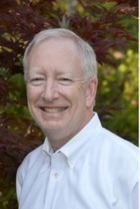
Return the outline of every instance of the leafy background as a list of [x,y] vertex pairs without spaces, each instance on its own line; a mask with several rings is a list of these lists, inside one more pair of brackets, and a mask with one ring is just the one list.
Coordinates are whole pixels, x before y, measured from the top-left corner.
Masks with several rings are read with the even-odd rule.
[[99,74],[99,84],[95,110],[97,111],[105,127],[137,145],[138,143],[138,45],[138,0],[93,0],[95,1],[87,0],[1,0],[0,11],[0,104],[0,209],[17,209],[17,205],[15,189],[15,178],[17,168],[26,154],[43,142],[44,136],[34,121],[32,120],[28,111],[26,99],[26,91],[23,78],[22,58],[26,46],[36,33],[43,29],[60,27],[69,28],[88,41],[95,50],[97,55]]

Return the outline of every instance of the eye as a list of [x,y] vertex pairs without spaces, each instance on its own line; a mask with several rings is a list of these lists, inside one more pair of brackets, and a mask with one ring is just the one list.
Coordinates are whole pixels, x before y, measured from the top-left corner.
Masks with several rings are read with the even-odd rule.
[[37,86],[42,84],[44,80],[44,78],[40,77],[34,77],[36,78],[31,78],[29,81],[31,84]]
[[63,85],[71,85],[73,81],[69,78],[63,77],[61,78],[59,78],[59,82]]

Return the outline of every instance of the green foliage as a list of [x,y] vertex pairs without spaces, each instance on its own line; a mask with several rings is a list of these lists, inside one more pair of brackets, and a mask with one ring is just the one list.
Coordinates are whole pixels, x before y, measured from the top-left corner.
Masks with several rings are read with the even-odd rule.
[[99,88],[97,98],[97,111],[100,113],[104,126],[121,136],[130,141],[136,144],[138,143],[138,68],[137,70],[138,62],[138,54],[132,50],[128,49],[125,56],[121,55],[123,57],[120,64],[116,68],[106,65],[101,66],[99,72]]
[[17,203],[15,189],[14,190],[15,186],[15,183],[9,179],[6,180],[8,181],[4,181],[3,179],[0,179],[0,208],[3,209],[13,209],[17,208]]

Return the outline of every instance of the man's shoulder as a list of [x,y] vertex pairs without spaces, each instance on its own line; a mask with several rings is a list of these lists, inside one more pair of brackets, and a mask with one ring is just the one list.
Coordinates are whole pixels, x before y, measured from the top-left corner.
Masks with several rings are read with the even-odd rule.
[[[97,140],[98,148],[100,149],[104,148],[103,149],[108,151],[112,153],[114,155],[116,153],[118,157],[118,152],[123,155],[127,154],[131,156],[137,157],[138,151],[138,147],[128,140],[118,135],[107,129],[101,125],[99,128],[96,137],[100,140]],[[100,122],[101,123],[99,119],[97,113],[95,118],[99,125]],[[94,134],[93,131],[92,133]]]
[[105,150],[102,158],[104,162],[106,159],[110,168],[110,172],[115,176],[117,176],[116,180],[117,178],[118,180],[118,174],[123,180],[124,178],[124,182],[129,182],[130,187],[133,187],[137,181],[138,175],[137,177],[138,169],[138,152],[139,150],[137,146],[121,137],[113,133],[106,129],[104,129],[103,131],[104,139],[101,141],[104,141],[103,146]]
[[32,167],[31,166],[39,157],[42,152],[42,145],[39,146],[27,154],[25,158],[23,160],[21,164],[18,169],[19,170],[25,169],[24,170],[28,169],[28,167]]
[[138,147],[131,142],[123,138],[108,130],[104,128],[103,129],[102,135],[103,137],[104,145],[110,147],[110,149],[115,156],[115,153],[120,153],[120,156],[123,155],[127,156],[126,155],[130,156],[130,158],[137,158],[138,156]]
[[115,143],[119,145],[117,146],[125,146],[133,148],[131,149],[136,149],[137,151],[137,146],[133,144],[133,143],[126,139],[120,136],[115,133],[114,133],[111,131],[105,128],[103,128],[103,133],[106,139],[107,138],[109,141],[110,139],[112,143]]
[[42,150],[42,146],[44,145],[41,145],[35,148],[35,149],[28,153],[24,159],[25,160],[33,159],[37,157],[40,153]]

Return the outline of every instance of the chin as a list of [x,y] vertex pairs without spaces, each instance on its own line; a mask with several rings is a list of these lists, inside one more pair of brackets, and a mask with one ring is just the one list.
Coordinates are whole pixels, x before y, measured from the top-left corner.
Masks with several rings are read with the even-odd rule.
[[45,133],[51,132],[49,131],[54,132],[60,132],[60,131],[65,129],[63,126],[57,123],[52,122],[54,123],[47,123],[46,121],[46,126],[45,127],[43,126],[39,126],[43,128],[41,129],[45,131]]

